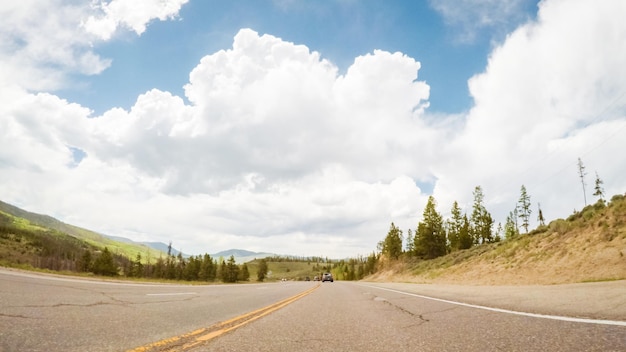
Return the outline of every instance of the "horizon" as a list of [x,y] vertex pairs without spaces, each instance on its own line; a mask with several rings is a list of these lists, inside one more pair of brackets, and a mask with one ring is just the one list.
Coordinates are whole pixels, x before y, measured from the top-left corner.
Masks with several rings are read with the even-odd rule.
[[[536,227],[539,205],[545,219],[561,219],[593,202],[594,180],[601,179],[606,195],[624,194],[626,161],[617,151],[626,149],[626,68],[624,1],[551,0],[374,2],[330,1],[326,2],[294,1],[109,0],[96,2],[59,0],[33,5],[29,1],[0,5],[2,45],[0,51],[0,156],[0,198],[23,209],[51,216],[65,222],[138,241],[174,242],[194,255],[244,247],[255,252],[322,253],[337,259],[369,254],[385,236],[392,221],[404,232],[416,228],[430,195],[437,200],[437,211],[447,218],[455,200],[466,214],[471,212],[474,188],[479,185],[485,194],[484,204],[495,220],[493,231],[518,204],[521,185],[527,189],[532,206],[531,227]],[[578,159],[584,164],[586,176],[579,178]]]

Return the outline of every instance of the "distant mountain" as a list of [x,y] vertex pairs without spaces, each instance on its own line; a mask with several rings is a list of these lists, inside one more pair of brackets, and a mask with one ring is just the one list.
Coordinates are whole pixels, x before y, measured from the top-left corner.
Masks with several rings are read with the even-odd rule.
[[249,256],[259,254],[259,253],[241,249],[231,249],[223,251],[213,254],[212,255],[212,256],[217,257],[221,256],[224,257],[229,257],[232,255],[238,257],[245,256]]
[[[146,246],[162,252],[167,254],[169,245],[165,243],[161,242],[154,242],[146,241],[138,242],[121,236],[103,235],[112,240],[119,242],[137,245]],[[171,255],[176,256],[181,252],[173,247],[171,249]],[[189,257],[183,253],[181,254],[185,257]]]
[[[92,244],[102,248],[106,246],[114,252],[120,252],[125,254],[130,258],[134,258],[138,252],[154,251],[151,256],[158,258],[161,253],[167,253],[168,249],[168,244],[161,242],[137,242],[124,237],[102,234],[64,223],[50,216],[30,212],[19,208],[10,204],[0,201],[0,212],[4,212],[14,216],[26,219],[32,223],[40,226],[62,232],[74,237],[85,240]],[[274,256],[274,253],[255,252],[241,249],[230,249],[210,255],[216,259],[222,257],[227,260],[231,255],[234,256],[237,263],[244,263],[252,260]],[[176,256],[181,252],[173,247],[170,254]],[[189,257],[183,253],[183,257]]]
[[237,263],[245,263],[255,259],[259,259],[269,257],[277,255],[273,253],[255,252],[241,249],[231,249],[223,251],[210,255],[214,258],[224,257],[222,258],[227,259],[232,255]]
[[[169,245],[165,243],[161,242],[140,242],[140,243],[148,246],[157,250],[167,253]],[[175,256],[182,252],[172,247],[171,250],[171,254]],[[184,257],[188,257],[189,256],[184,253],[182,253],[183,258]]]

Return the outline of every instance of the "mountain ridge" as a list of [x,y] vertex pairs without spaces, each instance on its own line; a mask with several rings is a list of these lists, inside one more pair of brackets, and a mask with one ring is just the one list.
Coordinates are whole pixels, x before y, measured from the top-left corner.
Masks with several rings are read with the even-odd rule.
[[[40,226],[65,233],[76,238],[85,240],[91,243],[100,243],[103,247],[109,245],[113,245],[112,241],[137,246],[137,252],[142,252],[149,248],[161,254],[167,254],[169,245],[163,242],[155,241],[135,241],[126,237],[104,234],[69,224],[48,215],[31,212],[0,200],[0,211],[4,212],[13,216],[25,219],[34,224]],[[242,249],[228,249],[210,255],[214,258],[222,257],[226,259],[233,255],[237,263],[243,263],[251,260],[277,255],[273,253],[257,252]],[[171,250],[171,255],[176,256],[180,253],[185,258],[191,256],[172,247]],[[134,257],[134,254],[128,257]]]

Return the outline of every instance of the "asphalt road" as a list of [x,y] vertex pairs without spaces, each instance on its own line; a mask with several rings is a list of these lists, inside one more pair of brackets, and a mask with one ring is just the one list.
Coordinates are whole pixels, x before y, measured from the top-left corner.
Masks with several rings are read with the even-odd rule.
[[[241,285],[154,285],[102,282],[28,274],[0,269],[0,351],[120,351],[131,350],[240,351],[626,351],[626,345],[626,282],[564,286],[502,288],[337,282],[320,284],[312,282]],[[225,325],[217,324],[236,317],[243,318]],[[590,304],[584,304],[580,297],[587,297]],[[582,307],[578,313],[572,306]],[[526,310],[532,314],[515,313]],[[605,304],[594,299],[605,299]],[[488,305],[497,309],[483,308]]]
[[96,281],[10,271],[0,268],[0,352],[47,351],[123,351],[205,327],[266,306],[304,291],[304,286],[286,283],[239,285],[157,285]]

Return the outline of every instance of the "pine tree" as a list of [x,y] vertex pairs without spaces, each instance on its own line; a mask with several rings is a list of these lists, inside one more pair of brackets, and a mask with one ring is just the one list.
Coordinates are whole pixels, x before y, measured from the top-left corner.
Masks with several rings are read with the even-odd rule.
[[543,214],[542,210],[540,206],[540,203],[538,203],[538,221],[540,226],[545,226],[545,218]]
[[136,259],[132,266],[133,270],[132,271],[132,276],[135,277],[143,277],[144,267],[141,261],[142,257],[140,252],[138,252],[136,258]]
[[502,239],[501,235],[503,232],[503,228],[501,223],[498,223],[498,227],[497,225],[494,241],[496,242],[500,242]]
[[106,246],[100,255],[94,262],[92,271],[96,274],[101,275],[110,276],[114,276],[118,275],[118,267],[114,260],[112,255]]
[[459,236],[459,249],[468,249],[472,247],[473,243],[473,238],[471,234],[470,223],[470,222],[466,214],[463,215],[463,220],[462,225]]
[[593,195],[598,197],[599,199],[599,201],[604,202],[604,190],[602,186],[603,184],[603,182],[599,177],[598,173],[596,172],[595,188],[594,189],[595,191]]
[[446,254],[446,235],[444,229],[442,216],[436,211],[436,202],[433,196],[431,195],[428,200],[423,216],[423,221],[418,224],[418,228],[415,235],[415,248],[417,255],[422,256],[427,259],[435,258]]
[[81,272],[88,272],[91,270],[92,264],[92,255],[91,251],[88,249],[84,251],[77,264],[77,270]]
[[199,280],[206,281],[211,281],[215,280],[216,272],[216,266],[213,260],[209,254],[204,254],[198,276]]
[[510,239],[518,235],[519,233],[515,222],[516,216],[514,212],[510,212],[506,219],[505,225],[504,228],[504,234],[506,239]]
[[217,274],[218,279],[224,282],[226,282],[227,278],[227,271],[226,262],[222,259],[221,263],[220,263],[218,271],[218,276]]
[[409,255],[413,255],[414,253],[414,240],[413,231],[410,229],[407,230],[407,235],[405,243],[405,253],[407,253]]
[[257,273],[257,281],[263,282],[266,277],[268,272],[268,268],[267,263],[265,259],[261,259],[259,262],[259,265]]
[[238,280],[241,281],[248,281],[250,276],[248,267],[246,263],[243,263],[240,268]]
[[461,233],[463,225],[463,218],[460,207],[458,206],[458,202],[454,201],[451,211],[451,219],[447,221],[447,232],[450,249],[453,251],[457,250],[461,248]]
[[532,211],[530,207],[531,207],[530,198],[524,185],[521,185],[521,192],[517,207],[519,212],[519,216],[522,221],[522,227],[524,227],[526,233],[528,233],[529,222],[530,216]]
[[472,236],[475,244],[493,242],[493,236],[492,229],[494,221],[490,214],[483,205],[484,195],[481,186],[476,186],[473,193],[474,197],[473,211],[471,217],[471,225],[470,227]]
[[392,221],[389,231],[382,244],[382,253],[388,257],[389,259],[396,260],[399,258],[402,253],[402,231],[394,225]]

